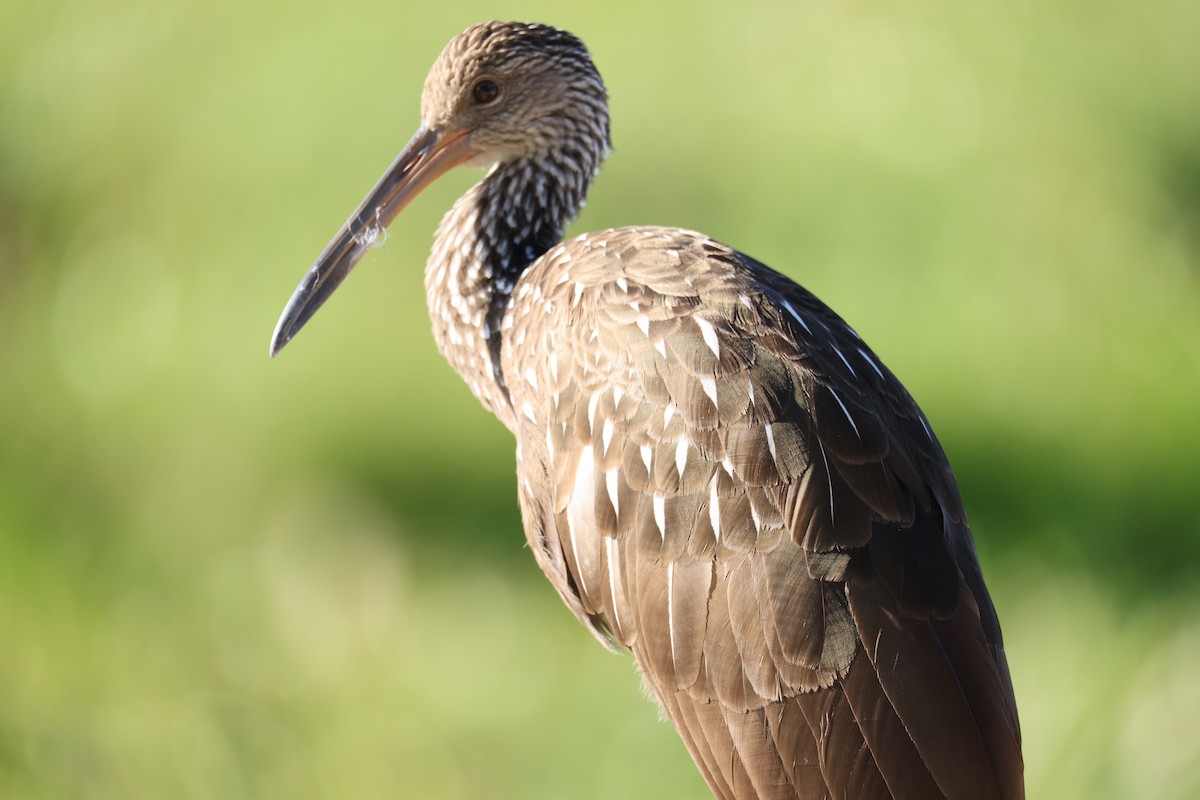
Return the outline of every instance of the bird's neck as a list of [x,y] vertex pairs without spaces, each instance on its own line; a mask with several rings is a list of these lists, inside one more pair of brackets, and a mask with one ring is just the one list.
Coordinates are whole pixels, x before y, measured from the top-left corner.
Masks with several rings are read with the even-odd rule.
[[499,164],[456,202],[440,223],[426,270],[426,292],[438,348],[484,405],[511,426],[512,414],[500,361],[503,318],[508,309],[512,291],[528,266],[561,240],[564,227],[578,212],[603,154],[587,157],[570,148]]

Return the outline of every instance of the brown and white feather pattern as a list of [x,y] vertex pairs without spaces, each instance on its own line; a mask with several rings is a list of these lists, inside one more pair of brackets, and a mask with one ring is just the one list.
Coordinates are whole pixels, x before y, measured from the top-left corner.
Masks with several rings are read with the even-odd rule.
[[713,791],[719,798],[1010,798],[1022,796],[1019,728],[998,625],[974,555],[962,505],[944,454],[914,401],[857,335],[816,298],[762,265],[699,234],[664,228],[630,228],[589,234],[553,248],[518,279],[503,324],[503,365],[518,443],[521,504],[531,548],[562,597],[603,641],[632,649],[649,688],[678,729]]

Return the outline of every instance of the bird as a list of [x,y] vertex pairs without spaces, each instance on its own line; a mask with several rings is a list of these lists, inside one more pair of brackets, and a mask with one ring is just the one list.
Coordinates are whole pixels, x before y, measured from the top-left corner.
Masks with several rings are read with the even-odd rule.
[[272,357],[306,324],[413,197],[454,166],[484,168],[486,175],[455,202],[438,227],[423,279],[437,347],[477,397],[515,436],[518,502],[529,549],[566,605],[604,645],[633,655],[648,693],[677,730],[710,790],[720,800],[842,798],[1018,798],[1024,795],[1020,725],[998,617],[985,584],[956,479],[928,420],[898,379],[848,324],[806,289],[749,256],[699,233],[672,227],[623,227],[562,239],[611,147],[607,89],[585,45],[570,33],[540,23],[488,22],[471,26],[444,46],[423,85],[420,128],[307,272],[286,306],[270,343]]

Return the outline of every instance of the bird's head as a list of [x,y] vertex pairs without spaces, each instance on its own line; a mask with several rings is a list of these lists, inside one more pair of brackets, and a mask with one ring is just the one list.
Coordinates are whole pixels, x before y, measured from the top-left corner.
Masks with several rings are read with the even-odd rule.
[[423,121],[411,140],[307,273],[279,319],[271,344],[270,354],[275,355],[319,309],[381,233],[418,193],[448,170],[460,165],[488,167],[557,150],[574,162],[598,165],[609,145],[609,120],[605,87],[583,43],[568,33],[540,24],[490,22],[473,26],[449,41],[426,78],[421,105]]
[[566,144],[581,146],[587,140],[608,147],[609,125],[605,87],[583,43],[569,33],[539,24],[492,22],[475,25],[450,41],[436,60],[426,80],[422,97],[422,128],[444,132],[447,137],[464,134],[462,149],[473,154],[468,163],[474,166],[485,166],[535,154],[543,149]]

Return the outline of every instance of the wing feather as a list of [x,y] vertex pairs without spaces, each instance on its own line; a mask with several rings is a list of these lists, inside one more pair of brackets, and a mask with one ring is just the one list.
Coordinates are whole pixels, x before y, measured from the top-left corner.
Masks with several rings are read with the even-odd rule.
[[938,442],[907,392],[849,327],[807,292],[756,262],[695,234],[669,229],[625,229],[572,241],[537,262],[524,279],[540,281],[542,308],[513,307],[511,331],[539,347],[504,350],[504,374],[537,374],[529,384],[511,383],[513,402],[552,407],[548,426],[517,416],[522,505],[530,547],[568,605],[599,635],[630,647],[652,692],[676,726],[714,794],[722,798],[1022,797],[1020,733],[998,625],[979,572],[954,479]]

